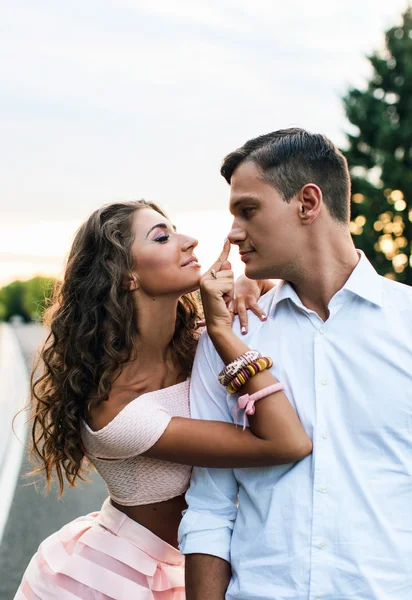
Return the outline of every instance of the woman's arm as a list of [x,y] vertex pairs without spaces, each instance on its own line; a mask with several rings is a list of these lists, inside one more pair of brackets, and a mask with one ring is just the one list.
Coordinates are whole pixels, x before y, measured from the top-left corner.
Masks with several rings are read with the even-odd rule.
[[[222,468],[248,467],[289,463],[302,459],[312,451],[312,444],[285,394],[281,391],[268,396],[257,403],[255,415],[249,418],[250,429],[244,431],[241,427],[217,421],[206,421],[174,417],[159,440],[144,454],[151,457],[191,465]],[[227,308],[233,292],[233,275],[225,263],[230,245],[213,266],[216,277],[211,275],[212,268],[202,278],[201,289],[208,330],[210,336],[223,361],[227,364],[250,348],[231,331],[231,316]],[[268,370],[253,376],[242,389],[242,393],[251,394],[277,382]]]
[[[242,427],[218,421],[206,421],[174,417],[159,440],[143,456],[189,465],[213,468],[233,468],[266,466],[296,462],[312,452],[312,444],[304,431],[296,433],[292,424],[288,422],[288,417],[281,415],[282,406],[279,411],[274,410],[275,401],[264,399],[257,405],[255,416],[250,419],[251,428],[257,431],[259,424],[254,425],[255,420],[264,425],[260,427],[264,432],[268,427],[268,423],[263,424],[267,414],[278,412],[280,419],[269,438],[260,437],[249,429],[243,430]],[[263,405],[271,403],[271,407]],[[270,423],[275,422],[271,418]]]
[[[184,464],[214,468],[231,468],[264,466],[296,462],[312,452],[312,444],[284,392],[278,392],[256,402],[256,413],[249,417],[250,429],[245,430],[240,426],[218,421],[207,421],[174,417],[159,440],[145,455],[156,458]],[[249,348],[234,333],[223,331],[214,335],[214,341],[219,344],[224,361],[228,363]],[[277,381],[269,371],[265,371],[250,379],[241,392],[251,394]]]

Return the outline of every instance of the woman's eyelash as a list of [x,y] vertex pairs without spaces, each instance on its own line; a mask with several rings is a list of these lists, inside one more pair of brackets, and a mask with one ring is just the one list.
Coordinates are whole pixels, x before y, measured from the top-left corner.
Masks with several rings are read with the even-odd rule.
[[164,235],[160,236],[154,240],[157,242],[167,242],[170,237],[169,233]]

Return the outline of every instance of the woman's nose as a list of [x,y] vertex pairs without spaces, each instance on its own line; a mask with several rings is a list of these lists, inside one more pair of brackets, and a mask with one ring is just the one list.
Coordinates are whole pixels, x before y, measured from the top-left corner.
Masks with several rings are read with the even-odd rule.
[[183,241],[182,248],[185,251],[191,248],[195,248],[198,244],[198,240],[196,238],[188,237],[190,236],[185,236]]

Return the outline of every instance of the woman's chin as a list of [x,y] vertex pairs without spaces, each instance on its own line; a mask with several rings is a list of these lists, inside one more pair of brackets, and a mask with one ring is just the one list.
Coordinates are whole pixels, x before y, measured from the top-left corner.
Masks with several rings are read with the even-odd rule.
[[191,284],[189,284],[183,293],[184,294],[186,294],[194,292],[198,290],[199,290],[201,277],[199,274],[199,277],[195,278],[193,278]]
[[196,291],[199,290],[200,284],[200,280],[198,283],[189,288],[182,293],[186,294],[191,293]]
[[192,291],[199,289],[200,285],[200,280],[201,282],[202,275],[200,272],[200,270],[197,270],[197,273],[193,274],[193,275],[191,279],[192,287]]

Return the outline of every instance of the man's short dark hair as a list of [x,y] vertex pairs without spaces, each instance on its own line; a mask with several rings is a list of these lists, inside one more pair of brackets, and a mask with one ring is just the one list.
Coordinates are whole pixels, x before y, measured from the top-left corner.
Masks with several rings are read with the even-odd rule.
[[230,185],[233,173],[242,162],[253,161],[262,173],[266,181],[275,187],[287,203],[306,183],[314,183],[322,190],[324,201],[330,213],[337,221],[348,223],[350,216],[350,177],[346,159],[335,145],[323,135],[311,133],[303,129],[297,128],[291,128],[273,132],[247,141],[242,147],[227,155],[224,160],[221,169],[221,174]]

